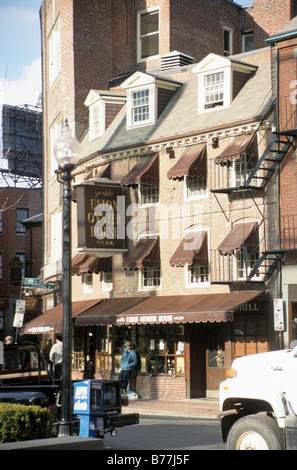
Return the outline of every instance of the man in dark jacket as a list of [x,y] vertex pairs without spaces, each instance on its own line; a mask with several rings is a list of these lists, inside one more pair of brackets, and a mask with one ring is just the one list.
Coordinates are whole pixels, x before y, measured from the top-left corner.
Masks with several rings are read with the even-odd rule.
[[122,381],[122,385],[123,393],[126,394],[129,380],[132,370],[137,364],[137,356],[135,350],[132,349],[132,344],[128,340],[125,344],[125,349],[122,355],[121,360],[121,371],[118,377],[119,380]]

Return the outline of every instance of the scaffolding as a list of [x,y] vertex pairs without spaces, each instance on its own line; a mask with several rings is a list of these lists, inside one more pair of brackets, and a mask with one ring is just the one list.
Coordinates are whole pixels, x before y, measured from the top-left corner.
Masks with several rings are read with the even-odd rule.
[[42,112],[40,107],[27,105],[19,106],[3,105],[2,112],[2,131],[3,153],[2,157],[6,162],[6,169],[1,164],[0,173],[1,180],[0,186],[35,188],[42,188]]

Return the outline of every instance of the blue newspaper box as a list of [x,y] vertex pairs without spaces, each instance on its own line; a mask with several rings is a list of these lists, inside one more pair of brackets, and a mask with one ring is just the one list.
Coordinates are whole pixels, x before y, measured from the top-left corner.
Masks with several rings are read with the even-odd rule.
[[74,383],[74,392],[73,411],[79,420],[80,422],[80,427],[79,436],[84,437],[93,437],[95,438],[104,436],[105,429],[106,417],[110,415],[116,415],[121,413],[121,387],[119,381],[90,380],[86,380]]

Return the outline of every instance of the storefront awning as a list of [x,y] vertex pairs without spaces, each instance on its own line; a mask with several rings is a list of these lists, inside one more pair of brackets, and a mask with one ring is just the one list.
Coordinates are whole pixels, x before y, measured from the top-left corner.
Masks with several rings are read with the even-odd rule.
[[128,324],[147,324],[178,323],[223,322],[232,321],[235,310],[241,306],[250,302],[264,293],[260,291],[255,291],[251,292],[242,292],[219,294],[191,295],[155,296],[147,298],[126,298],[108,299],[95,306],[86,312],[76,317],[76,325],[90,325],[113,324],[121,325]]
[[181,178],[185,176],[195,176],[197,177],[202,176],[202,177],[206,176],[207,170],[207,153],[205,144],[199,144],[188,147],[174,166],[168,171],[167,176],[169,178],[175,179],[176,178]]
[[146,238],[141,238],[131,253],[127,257],[123,264],[124,268],[129,269],[139,269],[143,267],[149,268],[153,268],[158,269],[160,265],[160,251],[159,236],[154,239]]
[[229,161],[237,160],[241,158],[241,154],[246,151],[247,155],[251,156],[255,154],[255,158],[257,159],[255,152],[257,148],[257,143],[255,137],[252,141],[252,135],[242,135],[240,136],[236,136],[232,141],[223,151],[220,155],[216,157],[215,162],[221,164],[226,163]]
[[[39,334],[54,333],[58,333],[62,332],[63,316],[63,303],[60,304],[41,315],[24,325],[21,331],[25,334]],[[72,318],[74,318],[78,315],[84,312],[93,307],[101,301],[97,299],[95,300],[78,301],[72,303]]]
[[108,271],[106,270],[111,269],[111,258],[109,257],[104,258],[100,258],[93,256],[87,256],[83,261],[83,262],[79,264],[79,265],[72,269],[73,274],[81,275],[87,273],[91,274],[93,273],[98,274],[103,271]]
[[197,264],[204,265],[208,264],[208,256],[207,231],[195,231],[186,233],[182,241],[178,247],[174,254],[170,260],[170,265],[179,266],[183,266],[186,264],[192,265],[193,264]]
[[92,308],[76,317],[76,324],[80,326],[96,325],[107,324],[111,324],[115,323],[118,316],[120,317],[125,314],[129,309],[146,300],[146,298],[136,297],[132,297],[130,298],[118,298],[102,300],[102,301]]
[[126,176],[121,179],[121,185],[126,186],[133,186],[141,183],[148,184],[159,185],[159,155],[157,152],[156,154],[150,155],[142,156]]
[[235,225],[220,245],[219,244],[218,250],[223,254],[229,254],[240,248],[244,245],[248,247],[249,251],[253,251],[253,249],[256,245],[258,240],[258,222],[250,222],[248,223],[239,223]]
[[77,253],[72,259],[72,275],[78,274],[80,266],[88,259],[88,256],[89,255]]

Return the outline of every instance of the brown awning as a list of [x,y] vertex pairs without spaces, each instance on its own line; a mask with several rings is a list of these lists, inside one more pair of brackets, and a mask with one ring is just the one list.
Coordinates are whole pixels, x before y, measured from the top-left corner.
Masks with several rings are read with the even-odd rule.
[[[96,178],[106,178],[110,179],[111,177],[111,165],[109,162],[108,164],[102,165],[93,169],[86,174],[84,176],[84,181],[91,180],[89,179]],[[72,189],[72,199],[75,203],[77,198],[76,193],[76,189],[74,186]]]
[[77,253],[72,259],[72,275],[78,274],[80,266],[88,259],[88,256],[89,255]]
[[247,246],[249,252],[253,251],[258,243],[258,222],[250,222],[248,223],[239,223],[235,225],[220,245],[219,244],[218,250],[223,254],[229,254],[242,247],[243,246]]
[[144,301],[147,298],[135,297],[129,298],[120,298],[106,299],[102,301],[92,308],[76,317],[76,324],[80,326],[92,325],[111,324],[116,323],[116,319],[121,316],[126,314],[129,309]]
[[216,163],[226,163],[229,161],[237,160],[241,158],[241,154],[246,151],[247,156],[251,157],[254,154],[256,161],[258,157],[256,152],[257,146],[257,142],[255,137],[253,140],[251,135],[242,135],[240,136],[236,136],[232,141],[216,159],[215,158]]
[[[57,333],[62,331],[63,317],[63,303],[60,303],[59,305],[37,317],[31,321],[24,325],[21,331],[25,334],[36,334]],[[96,299],[97,300],[88,300],[82,301],[72,302],[72,318],[74,318],[78,315],[86,311],[95,305],[99,303],[100,300]]]
[[204,265],[208,264],[208,254],[207,231],[195,231],[186,233],[182,241],[178,247],[174,254],[170,260],[171,265],[179,266],[183,266],[186,264],[192,265],[193,264],[197,264]]
[[219,294],[191,295],[155,296],[147,298],[127,298],[107,299],[86,312],[76,317],[76,325],[125,324],[149,324],[172,323],[219,322],[233,321],[233,316],[236,309],[245,304],[260,296],[264,292],[258,291],[251,292],[242,292]]
[[167,177],[172,179],[181,178],[185,176],[206,176],[207,172],[207,152],[205,144],[197,144],[187,148],[179,159],[173,167],[167,172]]
[[154,239],[146,238],[141,238],[138,242],[134,249],[127,257],[123,264],[125,269],[140,269],[141,267],[154,268],[158,269],[160,266],[160,251],[159,236]]
[[121,179],[121,184],[124,186],[133,186],[141,183],[159,185],[159,155],[157,152],[156,154],[150,155],[142,156],[126,176]]
[[93,273],[98,274],[103,271],[105,271],[111,268],[111,257],[101,258],[89,256],[88,256],[86,260],[78,267],[76,274],[79,275],[85,274],[87,273],[91,274]]

